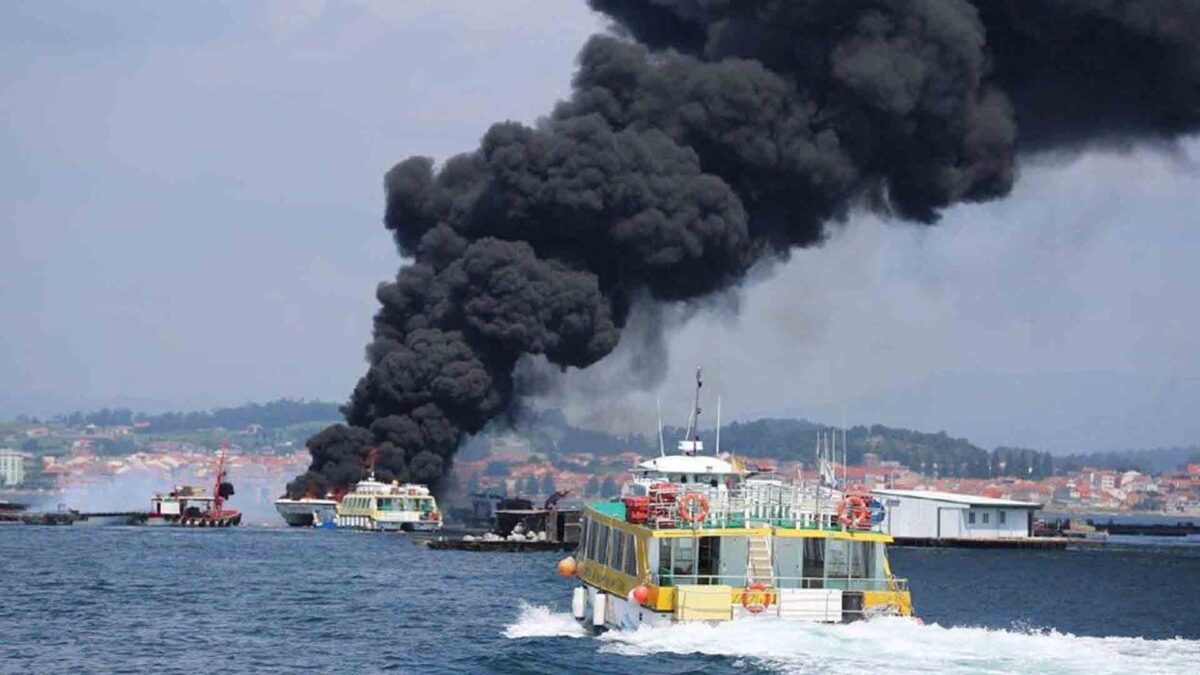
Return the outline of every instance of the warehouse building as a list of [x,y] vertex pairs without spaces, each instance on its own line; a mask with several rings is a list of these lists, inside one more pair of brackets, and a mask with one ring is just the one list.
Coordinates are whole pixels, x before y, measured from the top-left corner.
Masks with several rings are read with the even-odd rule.
[[891,489],[878,489],[871,491],[885,507],[885,516],[880,528],[900,541],[906,539],[966,539],[989,540],[1031,538],[1033,531],[1034,513],[1043,506],[1038,503],[993,498],[944,492]]

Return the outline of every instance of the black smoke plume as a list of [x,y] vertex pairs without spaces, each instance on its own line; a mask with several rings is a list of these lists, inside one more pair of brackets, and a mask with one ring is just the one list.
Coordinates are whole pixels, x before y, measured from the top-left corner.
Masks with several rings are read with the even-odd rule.
[[487,130],[478,149],[449,159],[438,169],[430,158],[406,158],[385,175],[386,224],[409,263],[380,288],[368,369],[343,411],[350,426],[334,426],[311,439],[312,468],[288,487],[293,495],[346,485],[360,477],[369,448],[377,448],[376,470],[385,476],[437,483],[465,435],[477,432],[514,402],[514,368],[520,359],[537,355],[561,367],[585,368],[615,349],[635,296],[665,303],[700,297],[738,282],[757,260],[821,241],[824,224],[860,206],[921,223],[933,223],[948,205],[999,198],[1010,192],[1021,153],[1074,150],[1086,145],[1168,139],[1200,129],[1200,1],[1173,0],[589,0],[615,22],[613,35],[593,36],[582,49],[572,95],[535,127],[504,121]]

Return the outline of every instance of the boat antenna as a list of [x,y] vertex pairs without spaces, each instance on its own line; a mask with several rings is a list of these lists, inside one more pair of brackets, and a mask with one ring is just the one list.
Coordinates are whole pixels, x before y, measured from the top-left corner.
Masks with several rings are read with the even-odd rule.
[[696,386],[693,407],[689,417],[688,426],[685,435],[685,440],[699,441],[698,431],[699,417],[701,410],[699,403],[700,388],[702,387],[701,368],[697,366],[696,375]]
[[665,445],[663,435],[663,429],[661,409],[661,399],[656,397],[656,404],[658,416],[658,436],[660,448],[660,456],[665,458]]
[[715,454],[719,456],[720,454],[720,442],[721,420],[721,398],[718,394],[717,400],[716,425]]
[[843,487],[848,488],[848,471],[847,467],[848,463],[848,446],[846,440],[846,419],[845,410],[843,406],[842,411],[842,432],[843,468]]

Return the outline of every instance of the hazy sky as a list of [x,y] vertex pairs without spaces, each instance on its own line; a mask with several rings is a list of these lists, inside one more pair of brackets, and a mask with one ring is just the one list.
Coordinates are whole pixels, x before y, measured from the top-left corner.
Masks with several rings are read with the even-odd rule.
[[[576,50],[603,23],[579,2],[442,0],[395,2],[164,3],[22,2],[0,2],[0,220],[0,416],[117,404],[153,409],[218,405],[288,396],[344,399],[361,373],[377,283],[395,274],[399,259],[381,223],[383,171],[411,153],[439,157],[474,148],[489,123],[507,118],[531,122],[567,92]],[[561,395],[578,415],[602,424],[652,407],[655,395],[682,412],[691,368],[702,361],[729,417],[791,413],[941,429],[982,441],[1084,450],[1103,445],[1196,443],[1200,438],[1200,321],[1196,310],[1200,141],[1169,148],[1139,148],[1025,162],[1015,193],[1007,201],[953,209],[935,229],[858,217],[832,228],[829,244],[762,271],[747,288],[701,307],[671,340],[670,375],[664,390],[630,398],[621,386],[621,355],[595,372],[569,375]]]

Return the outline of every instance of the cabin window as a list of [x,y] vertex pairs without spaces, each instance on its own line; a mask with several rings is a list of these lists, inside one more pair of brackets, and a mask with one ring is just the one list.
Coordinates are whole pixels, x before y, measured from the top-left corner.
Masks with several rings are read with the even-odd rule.
[[850,581],[870,578],[871,559],[872,551],[870,542],[859,542],[840,539],[832,539],[828,541],[826,550],[825,571],[826,581],[829,586],[849,590],[862,590],[862,583],[851,583]]
[[658,568],[658,574],[662,581],[663,585],[670,585],[671,565],[671,539],[662,538],[658,539],[659,543]]
[[976,524],[976,513],[972,510],[968,512],[968,523],[972,525]]
[[609,533],[611,529],[608,525],[601,525],[599,528],[599,535],[597,539],[597,546],[595,559],[606,565],[609,564]]
[[395,500],[391,498],[379,498],[378,501],[378,509],[381,511],[391,511],[395,510]]
[[823,581],[825,570],[825,552],[826,538],[810,537],[803,539],[804,545],[802,559],[802,587],[807,588],[824,588]]
[[580,519],[580,535],[579,554],[581,558],[586,559],[590,558],[588,554],[590,541],[590,520],[586,517]]
[[1006,517],[1007,513],[1003,510],[1000,510],[998,516],[998,520],[999,524],[1006,524]]
[[717,583],[716,578],[719,574],[720,537],[702,537],[698,540],[697,563],[698,583],[705,584]]
[[637,576],[637,566],[636,539],[632,533],[623,533],[624,545],[624,556],[622,564],[622,571],[626,574],[632,576]]
[[982,523],[984,524],[988,524],[989,520],[990,514],[986,512],[982,513]]
[[615,569],[620,569],[622,564],[622,558],[624,554],[624,538],[620,530],[614,529],[613,534],[613,540],[612,553],[607,562],[607,565]]
[[689,538],[681,538],[672,540],[672,574],[678,581],[678,577],[685,577],[687,581],[694,581],[696,552],[695,541]]

